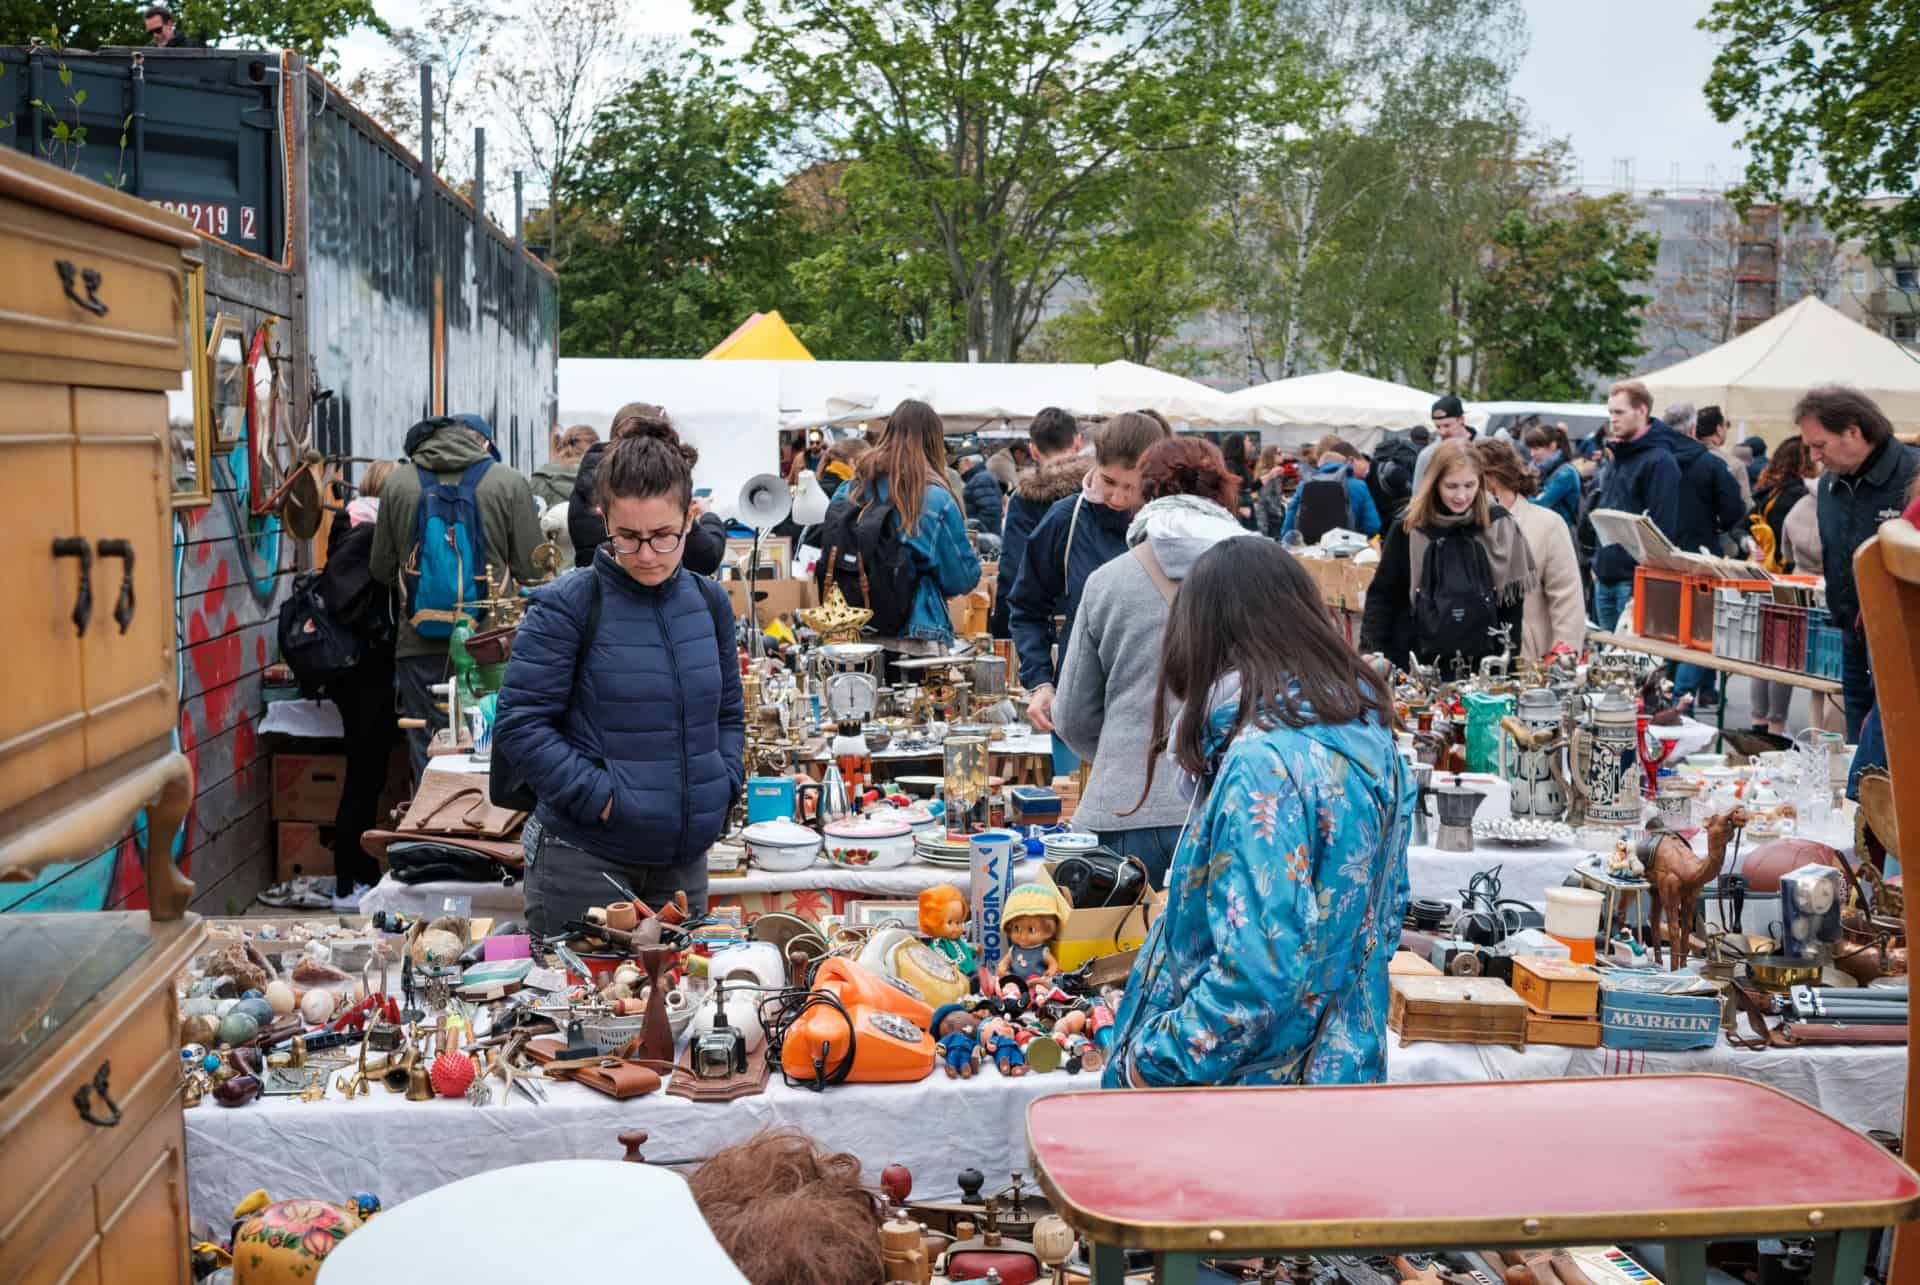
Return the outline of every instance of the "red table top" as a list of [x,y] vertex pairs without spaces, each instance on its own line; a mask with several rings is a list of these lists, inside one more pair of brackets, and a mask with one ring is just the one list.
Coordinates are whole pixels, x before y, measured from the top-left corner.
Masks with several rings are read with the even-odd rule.
[[1882,1225],[1920,1213],[1920,1177],[1861,1134],[1785,1094],[1750,1081],[1711,1074],[1312,1088],[1184,1089],[1063,1094],[1035,1100],[1028,1108],[1028,1136],[1035,1171],[1057,1207],[1076,1228],[1110,1243],[1149,1249],[1441,1248],[1715,1235],[1801,1234]]

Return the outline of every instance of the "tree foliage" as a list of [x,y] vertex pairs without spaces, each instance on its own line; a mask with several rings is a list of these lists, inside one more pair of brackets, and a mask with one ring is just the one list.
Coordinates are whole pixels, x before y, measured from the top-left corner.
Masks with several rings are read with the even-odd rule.
[[1254,88],[1224,76],[1206,77],[1182,54],[1181,35],[1190,25],[1224,21],[1230,0],[1085,0],[1072,6],[1029,0],[740,0],[696,0],[696,9],[715,23],[737,19],[753,37],[742,61],[770,83],[769,104],[806,123],[825,160],[852,161],[839,187],[877,239],[877,254],[919,269],[932,262],[943,274],[953,345],[947,355],[1011,361],[1032,332],[1050,295],[1120,204],[1134,166],[1153,152],[1212,144],[1227,104]]
[[[1700,25],[1723,42],[1705,89],[1708,104],[1721,122],[1741,121],[1750,158],[1738,200],[1760,199],[1816,209],[1838,234],[1867,236],[1883,248],[1920,237],[1920,134],[1920,8],[1910,0],[1716,0]],[[1810,202],[1796,201],[1795,193],[1809,191]]]
[[432,162],[435,172],[452,185],[466,184],[473,178],[475,155],[473,127],[485,119],[485,109],[496,84],[492,53],[504,23],[504,15],[484,0],[440,0],[424,9],[419,26],[396,28],[387,34],[394,52],[383,61],[356,74],[346,85],[347,96],[382,123],[412,151],[419,152],[422,129],[419,69],[423,64],[432,67],[434,128]]
[[1593,374],[1605,378],[1626,373],[1633,359],[1646,351],[1639,341],[1644,300],[1630,288],[1650,273],[1658,253],[1658,237],[1634,230],[1635,212],[1624,194],[1601,197],[1574,196],[1507,215],[1492,238],[1492,261],[1484,277],[1475,287],[1468,312],[1474,344],[1486,365],[1486,394],[1495,399],[1584,400]]
[[791,290],[784,268],[783,235],[794,225],[782,188],[769,177],[774,139],[765,116],[751,108],[730,81],[660,62],[640,70],[629,86],[595,121],[592,139],[581,155],[574,190],[582,220],[561,280],[561,348],[571,356],[697,357],[728,334],[751,310],[780,307]]
[[[363,27],[384,33],[388,30],[372,0],[187,0],[175,6],[180,28],[191,36],[230,49],[293,49],[324,69],[333,66],[332,48],[351,31]],[[46,39],[62,47],[96,49],[111,46],[143,46],[149,43],[140,5],[124,0],[0,0],[0,43],[21,44]]]

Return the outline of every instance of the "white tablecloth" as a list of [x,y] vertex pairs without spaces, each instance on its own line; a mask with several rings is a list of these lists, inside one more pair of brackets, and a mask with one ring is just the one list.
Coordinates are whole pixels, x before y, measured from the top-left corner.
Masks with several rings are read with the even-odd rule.
[[[950,1081],[940,1072],[916,1084],[842,1085],[819,1093],[784,1086],[776,1069],[765,1095],[723,1104],[696,1104],[660,1093],[620,1103],[570,1083],[548,1085],[549,1103],[474,1108],[459,1100],[412,1103],[377,1086],[370,1097],[306,1104],[295,1098],[272,1098],[229,1110],[206,1100],[185,1113],[191,1213],[223,1227],[240,1198],[262,1186],[277,1198],[316,1196],[335,1199],[369,1189],[390,1205],[451,1181],[507,1165],[562,1158],[619,1157],[618,1132],[638,1127],[652,1135],[644,1153],[656,1160],[697,1159],[769,1125],[796,1125],[829,1147],[859,1156],[870,1184],[888,1162],[903,1162],[913,1174],[916,1195],[933,1198],[957,1194],[956,1174],[971,1166],[994,1178],[1029,1166],[1024,1125],[1026,1103],[1044,1094],[1092,1089],[1096,1079],[1062,1073],[1006,1078],[987,1067],[971,1081]],[[1532,1047],[1526,1050],[1423,1042],[1400,1048],[1390,1035],[1389,1078],[1395,1082],[1464,1081],[1687,1071],[1737,1075],[1778,1088],[1857,1128],[1899,1129],[1906,1048],[1899,1046],[1747,1051],[1723,1045],[1711,1050],[1661,1054]]]

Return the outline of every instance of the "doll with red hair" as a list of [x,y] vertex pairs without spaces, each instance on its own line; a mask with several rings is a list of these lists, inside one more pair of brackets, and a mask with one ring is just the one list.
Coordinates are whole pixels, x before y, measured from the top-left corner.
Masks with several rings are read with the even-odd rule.
[[973,976],[977,961],[974,949],[965,939],[965,927],[969,912],[966,896],[953,884],[940,884],[922,890],[918,896],[919,932],[934,950],[949,960],[966,976]]

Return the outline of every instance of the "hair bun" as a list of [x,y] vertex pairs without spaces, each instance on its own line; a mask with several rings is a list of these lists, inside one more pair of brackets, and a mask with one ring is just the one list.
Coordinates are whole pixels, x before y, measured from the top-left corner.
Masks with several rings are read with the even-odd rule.
[[690,471],[698,461],[698,450],[683,442],[663,409],[651,404],[634,402],[622,406],[615,416],[609,434],[610,443],[630,438],[658,441],[676,450]]

